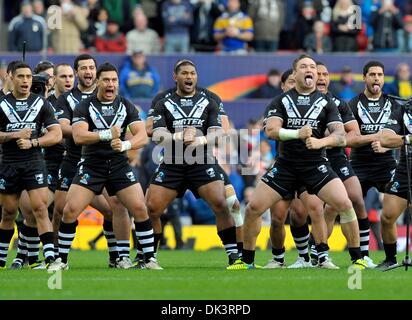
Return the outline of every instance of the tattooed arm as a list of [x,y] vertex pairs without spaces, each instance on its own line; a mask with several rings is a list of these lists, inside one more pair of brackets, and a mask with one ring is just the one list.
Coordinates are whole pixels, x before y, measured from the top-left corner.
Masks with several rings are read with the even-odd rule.
[[309,149],[320,149],[326,147],[342,147],[346,146],[345,131],[343,124],[340,122],[333,122],[328,125],[328,129],[330,133],[329,136],[319,139],[312,137],[306,139],[306,147]]

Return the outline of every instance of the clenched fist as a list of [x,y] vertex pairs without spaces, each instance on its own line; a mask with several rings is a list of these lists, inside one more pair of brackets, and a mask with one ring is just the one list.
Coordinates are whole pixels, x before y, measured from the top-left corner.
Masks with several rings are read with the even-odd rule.
[[121,138],[120,137],[121,133],[121,131],[120,127],[116,126],[114,126],[110,128],[112,136],[113,141],[115,139]]
[[16,133],[16,138],[19,139],[30,139],[32,131],[32,129],[30,128],[25,128],[17,132]]
[[299,129],[298,128],[299,139],[305,140],[307,138],[311,137],[312,133],[312,128],[308,125],[306,125]]
[[28,139],[18,139],[16,142],[19,148],[23,150],[26,150],[31,148],[32,146],[32,144],[30,140]]
[[118,138],[111,140],[111,146],[113,150],[117,152],[121,152],[122,146],[122,141]]
[[186,145],[190,144],[194,142],[196,138],[196,128],[192,127],[186,127],[183,133],[183,140],[185,145]]
[[309,150],[317,150],[322,148],[323,146],[322,142],[318,139],[313,137],[310,137],[305,140],[306,146]]

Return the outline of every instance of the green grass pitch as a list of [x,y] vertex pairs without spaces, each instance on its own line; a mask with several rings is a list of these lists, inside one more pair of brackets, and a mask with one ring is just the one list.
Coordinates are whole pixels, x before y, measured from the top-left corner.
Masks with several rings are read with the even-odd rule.
[[[61,280],[62,288],[53,290],[48,288],[50,274],[45,270],[0,270],[0,300],[17,299],[77,300],[90,299],[128,300],[132,299],[145,300],[203,300],[214,299],[241,300],[314,299],[318,300],[329,299],[349,300],[368,299],[411,299],[412,270],[405,272],[404,267],[388,272],[382,272],[375,270],[366,270],[361,272],[361,289],[354,290],[348,289],[348,280],[353,274],[348,274],[349,256],[347,252],[332,252],[330,256],[341,269],[337,270],[306,269],[302,270],[283,269],[279,270],[253,270],[231,271],[225,270],[227,260],[223,250],[212,250],[206,252],[184,251],[160,251],[158,258],[165,270],[116,270],[107,268],[108,254],[104,251],[71,251],[70,256],[70,270],[63,272]],[[271,255],[270,251],[256,251],[256,260],[258,264],[265,264]],[[291,265],[296,259],[296,251],[288,251],[286,255],[286,262]],[[372,252],[372,258],[377,262],[383,258],[383,252]],[[9,252],[8,266],[16,252]],[[403,258],[403,254],[399,253],[399,259]]]

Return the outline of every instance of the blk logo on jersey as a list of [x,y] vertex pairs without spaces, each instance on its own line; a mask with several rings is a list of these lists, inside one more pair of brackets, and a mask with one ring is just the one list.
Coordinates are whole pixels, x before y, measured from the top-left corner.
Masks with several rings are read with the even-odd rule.
[[87,174],[82,175],[80,178],[80,182],[83,184],[87,185],[89,180],[90,180],[90,175],[86,173]]
[[345,176],[349,176],[349,170],[347,166],[340,168],[341,173]]
[[319,171],[323,173],[327,173],[328,171],[327,167],[325,166],[327,165],[320,165],[318,168]]
[[40,174],[35,174],[35,178],[38,183],[39,184],[43,184],[44,182],[44,177],[42,173]]
[[126,173],[126,177],[132,182],[136,181],[136,179],[134,173],[131,171]]
[[397,193],[400,186],[399,182],[395,181],[394,183],[393,181],[391,188],[389,189],[393,192]]
[[165,176],[164,172],[161,171],[157,173],[155,180],[157,182],[163,182],[163,180]]
[[207,171],[205,172],[210,176],[208,177],[214,178],[215,176],[215,172],[214,168],[209,168],[205,170]]

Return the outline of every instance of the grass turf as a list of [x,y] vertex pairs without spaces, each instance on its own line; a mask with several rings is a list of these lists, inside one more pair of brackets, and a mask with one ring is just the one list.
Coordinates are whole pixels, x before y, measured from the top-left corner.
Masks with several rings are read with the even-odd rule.
[[[52,290],[48,288],[48,280],[51,275],[45,270],[30,270],[26,268],[21,270],[0,270],[0,300],[17,299],[78,300],[91,299],[127,300],[131,299],[146,300],[200,300],[213,299],[240,300],[315,299],[319,300],[328,299],[350,300],[367,299],[411,299],[412,276],[402,268],[387,272],[382,272],[375,270],[366,270],[361,272],[362,290],[352,290],[348,289],[348,278],[353,275],[348,273],[349,257],[347,252],[332,252],[330,256],[341,269],[337,270],[308,269],[296,270],[289,269],[225,271],[226,258],[223,250],[213,250],[205,252],[185,251],[160,251],[159,261],[165,270],[116,270],[107,268],[108,254],[103,251],[71,251],[70,256],[70,270],[62,272],[62,290]],[[256,262],[264,265],[271,256],[270,251],[256,251]],[[289,265],[294,262],[297,254],[295,250],[286,253],[286,261]],[[383,258],[383,252],[374,252],[371,257],[377,262]],[[10,264],[15,252],[9,252],[8,267]],[[399,260],[404,255],[399,254]]]

